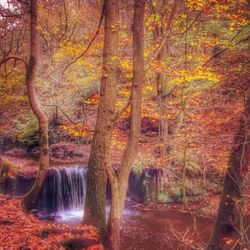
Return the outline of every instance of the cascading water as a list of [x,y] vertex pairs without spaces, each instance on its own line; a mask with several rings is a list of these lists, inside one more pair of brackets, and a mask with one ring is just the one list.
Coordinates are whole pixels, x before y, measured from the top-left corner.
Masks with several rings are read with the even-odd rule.
[[42,192],[38,204],[38,213],[42,218],[70,221],[71,217],[73,220],[83,216],[83,210],[85,198],[86,188],[86,177],[87,169],[82,166],[71,166],[69,167],[63,167],[53,168],[49,170],[48,175],[45,182],[43,191]]
[[[84,214],[83,210],[86,193],[86,178],[87,168],[83,166],[75,165],[71,166],[65,166],[53,168],[50,169],[47,176],[45,181],[43,190],[39,198],[38,203],[38,211],[37,215],[42,219],[54,220],[64,222],[71,223],[80,222]],[[145,174],[138,178],[132,172],[130,175],[129,181],[128,202],[131,198],[138,200],[143,201],[146,195],[144,182]],[[109,185],[107,185],[107,214],[109,209],[110,197],[111,196],[110,191]],[[158,172],[148,171],[148,176],[154,177]]]

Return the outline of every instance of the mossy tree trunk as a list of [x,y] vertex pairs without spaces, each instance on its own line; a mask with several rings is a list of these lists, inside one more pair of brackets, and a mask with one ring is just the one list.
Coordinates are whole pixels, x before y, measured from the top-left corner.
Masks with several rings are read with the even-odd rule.
[[35,81],[37,73],[37,69],[39,60],[39,56],[38,33],[37,29],[38,23],[38,0],[31,0],[30,3],[30,55],[29,62],[26,67],[26,81],[28,97],[30,105],[34,113],[38,120],[39,126],[40,157],[39,162],[39,169],[35,183],[29,192],[25,196],[23,199],[23,203],[25,210],[29,211],[35,208],[39,194],[43,185],[46,175],[47,170],[49,166],[49,156],[48,133],[48,119],[39,102],[35,87]]
[[87,188],[84,217],[84,222],[93,224],[99,228],[102,234],[104,233],[106,226],[105,210],[106,204],[106,180],[107,182],[106,166],[110,164],[113,122],[112,121],[115,111],[115,106],[117,89],[118,61],[119,57],[118,52],[118,42],[119,20],[119,1],[113,0],[105,0],[104,3],[105,18],[103,60],[103,72],[101,81],[100,96],[100,100],[98,108],[97,118],[88,166],[87,181]]
[[224,249],[223,244],[224,244],[223,239],[225,237],[232,237],[234,236],[239,237],[239,233],[240,209],[238,205],[241,201],[244,182],[245,177],[250,163],[250,87],[247,91],[246,108],[241,120],[239,130],[235,136],[234,147],[231,154],[227,171],[225,176],[223,190],[219,206],[216,220],[213,232],[210,240],[206,249],[209,250],[217,250]]

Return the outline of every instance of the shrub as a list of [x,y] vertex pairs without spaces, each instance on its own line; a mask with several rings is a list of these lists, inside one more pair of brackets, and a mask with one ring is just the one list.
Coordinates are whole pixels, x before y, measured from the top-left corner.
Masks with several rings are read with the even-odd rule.
[[167,194],[163,192],[160,192],[158,196],[158,200],[161,202],[165,203],[169,203],[174,201],[172,197],[171,197]]
[[25,117],[21,119],[16,120],[15,123],[13,134],[13,135],[18,143],[29,148],[31,148],[39,145],[39,129],[37,120],[34,115],[30,113]]
[[133,166],[131,171],[136,175],[139,176],[143,173],[147,164],[147,161],[143,160],[139,160],[141,161],[137,161]]

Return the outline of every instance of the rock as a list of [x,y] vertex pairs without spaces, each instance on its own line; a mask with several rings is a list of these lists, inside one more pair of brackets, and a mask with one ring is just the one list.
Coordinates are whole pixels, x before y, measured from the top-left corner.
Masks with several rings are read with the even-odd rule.
[[63,249],[70,250],[81,250],[85,248],[87,248],[91,246],[99,244],[99,242],[93,239],[86,238],[82,237],[84,238],[75,237],[77,238],[71,238],[65,239],[60,241],[59,244],[65,248]]
[[158,197],[159,194],[163,184],[163,177],[164,173],[162,168],[159,168],[152,166],[149,167],[144,169],[143,168],[142,172],[137,172],[139,173],[133,171],[130,173],[129,180],[129,185],[128,192],[132,200],[143,203],[148,201],[149,200],[153,201],[157,201]]

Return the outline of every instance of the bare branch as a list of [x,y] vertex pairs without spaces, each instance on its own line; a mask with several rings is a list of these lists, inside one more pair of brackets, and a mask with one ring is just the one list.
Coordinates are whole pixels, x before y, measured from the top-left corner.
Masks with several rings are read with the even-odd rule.
[[0,62],[0,66],[10,60],[19,61],[23,62],[26,68],[27,68],[28,65],[26,61],[23,59],[19,57],[15,56],[12,56],[8,57],[4,59],[1,61]]
[[92,45],[98,35],[100,31],[101,26],[104,16],[104,6],[103,4],[102,12],[101,16],[99,20],[98,26],[94,35],[90,41],[88,45],[84,51],[71,62],[64,68],[64,72],[62,73],[66,73],[65,72],[71,65],[75,63],[88,52],[89,49]]

